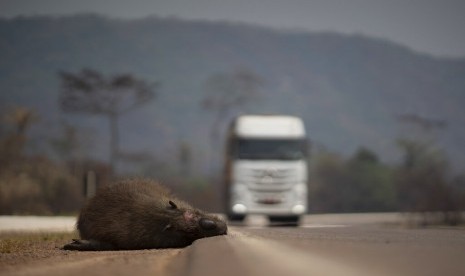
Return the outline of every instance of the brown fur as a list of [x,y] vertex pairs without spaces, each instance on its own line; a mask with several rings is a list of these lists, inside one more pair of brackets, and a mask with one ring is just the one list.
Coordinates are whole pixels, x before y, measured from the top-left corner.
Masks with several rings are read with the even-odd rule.
[[124,180],[112,185],[103,188],[93,197],[81,211],[78,219],[77,226],[82,240],[75,240],[71,243],[64,246],[64,249],[73,250],[95,250],[138,249],[180,247],[188,246],[196,239],[218,235],[226,234],[227,228],[225,222],[215,216],[206,214],[199,210],[195,209],[188,204],[172,196],[166,188],[154,181],[145,179],[134,179],[130,180]]

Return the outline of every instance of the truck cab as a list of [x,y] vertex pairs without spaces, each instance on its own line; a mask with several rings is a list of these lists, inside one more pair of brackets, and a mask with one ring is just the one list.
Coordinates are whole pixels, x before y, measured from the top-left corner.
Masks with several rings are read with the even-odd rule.
[[268,216],[271,221],[282,221],[298,223],[299,218],[307,212],[308,144],[303,121],[298,117],[283,115],[241,115],[234,119],[229,128],[226,145],[224,178],[226,197],[226,212],[229,220],[242,220],[247,214],[259,214]]

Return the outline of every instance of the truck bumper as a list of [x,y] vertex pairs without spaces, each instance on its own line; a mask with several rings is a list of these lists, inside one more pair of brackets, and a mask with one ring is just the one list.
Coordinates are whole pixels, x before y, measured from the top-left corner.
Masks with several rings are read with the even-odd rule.
[[305,183],[301,183],[294,186],[290,189],[279,191],[257,190],[250,190],[245,185],[236,187],[229,207],[229,212],[232,214],[246,215],[247,214],[280,215],[284,216],[287,215],[304,215],[307,211],[307,191]]

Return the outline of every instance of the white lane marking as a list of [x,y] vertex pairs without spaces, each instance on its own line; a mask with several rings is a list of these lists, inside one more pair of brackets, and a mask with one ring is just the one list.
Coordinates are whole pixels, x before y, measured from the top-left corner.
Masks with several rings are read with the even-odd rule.
[[[262,228],[266,228],[270,226],[275,227],[286,226],[290,226],[283,223],[284,224],[274,223],[270,223],[266,217],[267,216],[259,215],[250,215],[248,216],[247,216],[242,225],[247,227],[248,228],[258,229]],[[329,223],[316,223],[312,222],[310,223],[305,223],[305,221],[301,221],[300,225],[297,227],[304,228],[330,228],[345,227],[349,226],[347,224]]]
[[335,228],[348,227],[348,225],[338,224],[308,224],[306,225],[300,225],[299,228]]
[[[296,227],[299,228],[313,228],[317,229],[322,228],[338,228],[349,227],[349,225],[339,224],[303,224],[305,225],[300,225]],[[234,225],[237,226],[244,227],[250,229],[263,229],[270,228],[289,227],[294,227],[283,224],[284,225],[268,225],[270,224],[262,225],[257,225],[245,224],[243,225]]]
[[374,276],[372,275],[382,276],[389,275],[379,271],[375,271],[323,257],[314,252],[300,250],[276,241],[252,236],[233,230],[234,238],[228,240],[232,249],[236,254],[247,271],[249,275],[280,275],[307,276],[311,275],[356,276]]
[[32,232],[43,231],[68,232],[75,231],[76,217],[53,216],[0,216],[0,232],[13,231],[25,231]]

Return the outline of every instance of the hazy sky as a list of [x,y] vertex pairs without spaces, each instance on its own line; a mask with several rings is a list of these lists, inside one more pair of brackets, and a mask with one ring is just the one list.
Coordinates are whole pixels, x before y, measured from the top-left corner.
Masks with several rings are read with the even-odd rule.
[[465,57],[465,0],[131,0],[0,0],[0,16],[10,18],[18,15],[49,14],[56,15],[71,14],[79,12],[93,12],[123,18],[138,18],[150,15],[167,16],[175,16],[180,18],[220,20],[254,23],[266,26],[281,28],[295,28],[313,31],[334,31],[351,34],[356,33],[388,39],[402,44],[419,51],[439,56],[454,57]]

